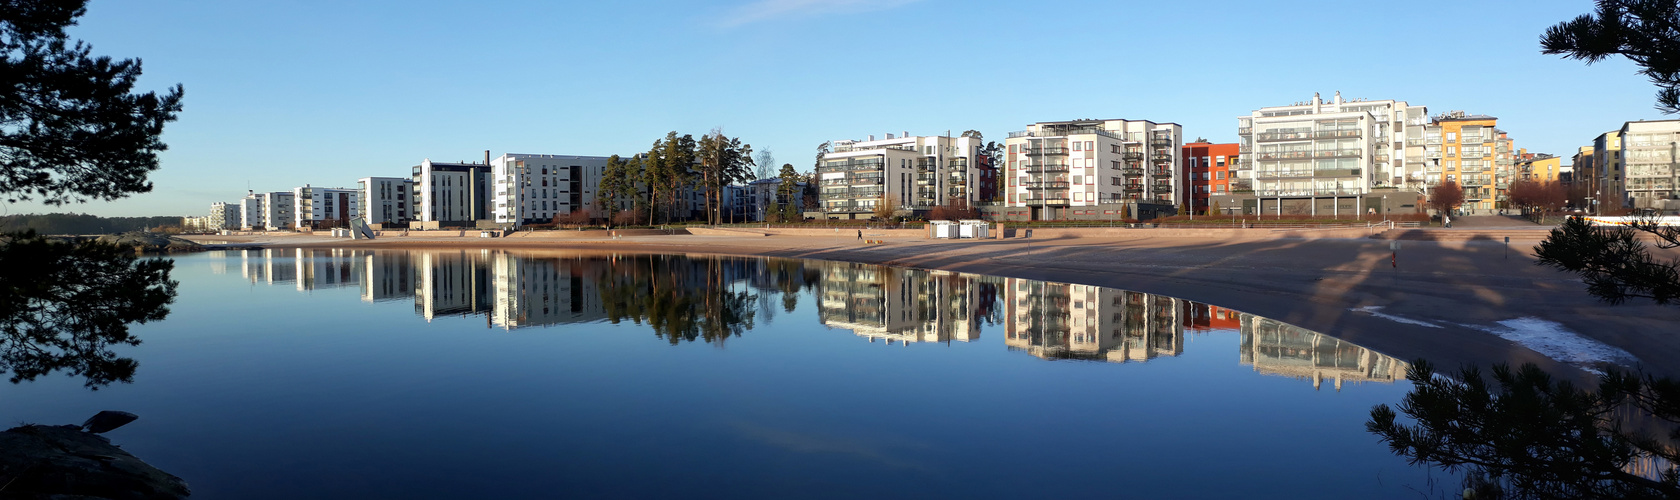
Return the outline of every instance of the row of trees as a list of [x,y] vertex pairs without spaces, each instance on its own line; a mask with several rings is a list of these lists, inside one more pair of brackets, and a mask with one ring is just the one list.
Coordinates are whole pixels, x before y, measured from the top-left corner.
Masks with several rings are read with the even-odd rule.
[[0,232],[15,232],[30,230],[43,234],[95,234],[118,233],[148,229],[161,226],[179,226],[182,218],[169,216],[149,217],[103,217],[86,214],[60,213],[50,214],[31,214],[0,216]]
[[[1572,187],[1561,182],[1550,181],[1519,180],[1510,184],[1507,190],[1509,207],[1523,210],[1527,212],[1554,212],[1566,208],[1570,199],[1584,197],[1571,192]],[[1428,206],[1440,213],[1449,213],[1464,203],[1465,197],[1462,186],[1453,181],[1445,181],[1431,188],[1429,195]]]
[[692,217],[679,211],[682,194],[689,189],[700,189],[704,200],[704,216],[709,223],[721,222],[722,194],[724,186],[756,179],[751,145],[724,135],[720,127],[696,140],[692,135],[670,132],[663,138],[655,141],[647,152],[628,158],[613,155],[609,160],[597,192],[598,205],[612,221],[621,221],[620,215],[628,204],[633,214],[646,219],[649,225]]
[[815,206],[814,175],[799,173],[792,164],[782,164],[779,171],[772,172],[774,155],[768,150],[754,154],[751,145],[723,134],[719,128],[699,138],[673,131],[655,142],[647,152],[628,157],[613,155],[609,159],[597,191],[597,206],[611,222],[622,225],[643,224],[651,225],[693,218],[693,213],[685,212],[683,194],[698,188],[705,200],[702,218],[711,224],[725,222],[723,193],[726,186],[772,176],[780,180],[776,198],[766,212],[773,222],[792,222],[802,220],[802,210]]

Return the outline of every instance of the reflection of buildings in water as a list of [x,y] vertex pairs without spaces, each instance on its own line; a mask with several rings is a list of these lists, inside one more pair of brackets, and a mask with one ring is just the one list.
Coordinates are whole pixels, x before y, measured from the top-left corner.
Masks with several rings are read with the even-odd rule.
[[1311,380],[1315,388],[1319,388],[1325,379],[1333,380],[1335,389],[1340,390],[1344,381],[1391,383],[1404,378],[1407,367],[1406,363],[1345,341],[1266,318],[1241,313],[1240,363],[1253,366],[1256,371],[1263,374],[1287,376]]
[[540,258],[502,253],[492,258],[495,300],[491,315],[491,323],[510,329],[527,326],[598,321],[607,317],[596,282],[592,277],[585,277],[591,264],[600,265],[600,261],[577,258]]
[[393,252],[370,252],[359,256],[362,262],[361,271],[363,275],[360,281],[361,293],[363,302],[373,302],[412,298],[417,287],[414,280],[416,272],[412,253],[403,251]]
[[301,291],[348,286],[358,284],[361,278],[361,259],[357,258],[357,251],[342,249],[297,249],[295,256],[297,277],[296,282],[297,291]]
[[1238,330],[1242,327],[1239,317],[1241,313],[1227,308],[1185,301],[1181,301],[1186,309],[1184,316],[1186,330],[1199,333],[1214,330]]
[[245,249],[240,251],[242,263],[242,275],[252,283],[274,284],[294,281],[297,275],[295,256],[299,249]]
[[1177,356],[1183,349],[1184,301],[1174,298],[1101,287],[1010,278],[1006,283],[1005,315],[1006,345],[1044,359],[1072,359],[1103,360],[1113,362],[1144,361],[1161,356]]
[[233,256],[232,252],[225,250],[214,250],[207,252],[210,259],[211,273],[218,275],[227,274],[228,270],[228,262]]
[[440,252],[426,252],[418,254],[415,269],[418,276],[415,280],[415,311],[428,321],[439,315],[469,315],[489,312],[492,307],[492,288],[488,261],[491,254],[489,250],[476,251]]
[[979,339],[981,316],[976,309],[983,293],[983,284],[971,277],[952,273],[893,268],[885,266],[845,263],[822,263],[819,278],[819,320],[826,326],[848,330],[871,341],[882,339],[890,343],[971,341]]

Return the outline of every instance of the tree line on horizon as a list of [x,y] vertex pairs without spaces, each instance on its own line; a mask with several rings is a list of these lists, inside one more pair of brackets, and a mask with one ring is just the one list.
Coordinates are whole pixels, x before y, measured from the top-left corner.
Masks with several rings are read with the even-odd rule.
[[104,217],[87,214],[63,213],[50,213],[48,214],[25,214],[0,216],[0,232],[10,233],[31,230],[39,234],[56,235],[77,235],[118,233],[147,230],[163,226],[180,226],[181,217],[174,216],[122,217]]
[[[725,187],[758,179],[769,175],[775,157],[766,149],[755,157],[752,146],[737,137],[727,137],[719,127],[698,138],[673,131],[653,143],[648,151],[627,157],[613,155],[609,158],[596,192],[596,206],[611,223],[623,225],[644,224],[649,225],[695,219],[694,214],[681,211],[684,193],[694,190],[700,191],[704,200],[701,219],[711,224],[726,223],[722,198]],[[812,202],[808,192],[796,192],[799,182],[808,182],[808,175],[799,173],[791,164],[784,164],[775,177],[781,179],[776,204],[769,212],[776,221],[799,220],[799,210]]]

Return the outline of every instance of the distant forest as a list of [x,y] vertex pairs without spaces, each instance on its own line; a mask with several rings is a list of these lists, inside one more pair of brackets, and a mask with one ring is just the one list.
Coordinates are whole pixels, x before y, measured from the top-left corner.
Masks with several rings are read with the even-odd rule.
[[20,231],[33,228],[37,233],[50,235],[69,234],[96,234],[117,233],[154,228],[161,226],[179,226],[183,219],[178,216],[137,217],[102,217],[85,214],[55,213],[51,214],[29,214],[0,216],[0,231]]

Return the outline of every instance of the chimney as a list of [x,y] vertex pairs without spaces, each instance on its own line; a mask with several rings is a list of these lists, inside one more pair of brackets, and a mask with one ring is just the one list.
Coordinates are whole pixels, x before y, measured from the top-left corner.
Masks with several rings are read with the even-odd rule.
[[870,141],[874,141],[875,140],[875,136],[872,134],[868,136],[868,140]]
[[485,150],[485,160],[484,165],[488,166],[489,165],[491,156],[490,155],[490,150]]
[[885,136],[886,140],[890,140],[895,138],[893,134],[889,133],[888,132]]

